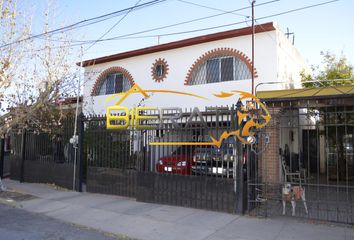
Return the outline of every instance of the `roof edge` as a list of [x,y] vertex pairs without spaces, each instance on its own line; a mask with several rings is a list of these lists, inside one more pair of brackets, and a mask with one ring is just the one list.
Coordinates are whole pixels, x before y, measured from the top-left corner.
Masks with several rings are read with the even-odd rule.
[[[195,37],[172,42],[154,46],[144,48],[101,57],[92,59],[86,60],[82,62],[82,66],[85,67],[94,65],[123,59],[137,56],[149,54],[157,52],[175,49],[209,42],[230,38],[248,35],[252,34],[252,26],[243,28],[231,30],[199,36]],[[255,33],[259,33],[276,30],[276,28],[273,22],[269,22],[263,24],[255,25]],[[75,63],[80,66],[80,62]]]

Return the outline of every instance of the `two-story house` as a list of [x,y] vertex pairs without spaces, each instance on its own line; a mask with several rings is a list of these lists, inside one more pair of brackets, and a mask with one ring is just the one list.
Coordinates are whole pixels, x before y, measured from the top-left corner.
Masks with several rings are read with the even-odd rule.
[[[235,99],[215,97],[217,93],[237,90],[252,92],[251,74],[252,70],[252,47],[251,43],[252,27],[243,28],[210,34],[116,54],[87,60],[82,63],[85,70],[84,101],[84,114],[105,114],[106,108],[117,102],[117,97],[110,97],[114,94],[127,91],[135,84],[146,90],[164,90],[175,91],[192,94],[208,98],[208,100],[179,94],[157,93],[144,100],[145,106],[168,107],[188,107],[223,106],[235,103]],[[254,85],[257,90],[293,88],[300,86],[300,79],[299,72],[306,67],[304,60],[293,45],[275,23],[271,22],[255,26],[254,69],[255,80]],[[130,107],[140,105],[143,98],[139,93],[124,100],[124,105]],[[263,84],[257,87],[260,83],[283,82],[283,84],[273,85]]]

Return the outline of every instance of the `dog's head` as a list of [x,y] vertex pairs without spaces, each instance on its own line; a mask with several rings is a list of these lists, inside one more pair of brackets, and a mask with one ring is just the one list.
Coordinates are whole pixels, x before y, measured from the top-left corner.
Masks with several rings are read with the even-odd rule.
[[282,193],[286,195],[291,193],[292,191],[292,187],[290,183],[286,183],[285,185],[284,183],[284,186],[282,190]]

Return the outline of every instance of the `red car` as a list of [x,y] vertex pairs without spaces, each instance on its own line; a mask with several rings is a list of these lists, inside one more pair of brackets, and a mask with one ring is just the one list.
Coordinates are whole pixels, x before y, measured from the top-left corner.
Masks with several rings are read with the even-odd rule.
[[156,165],[156,171],[160,173],[167,173],[183,175],[190,175],[191,171],[191,165],[193,165],[193,153],[194,147],[192,146],[180,146],[173,152],[170,155],[160,158],[157,164]]

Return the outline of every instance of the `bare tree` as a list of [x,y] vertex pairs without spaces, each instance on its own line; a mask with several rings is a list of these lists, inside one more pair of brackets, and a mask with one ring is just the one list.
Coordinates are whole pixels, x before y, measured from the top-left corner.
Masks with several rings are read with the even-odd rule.
[[4,101],[3,100],[5,90],[9,87],[16,71],[19,62],[23,56],[22,51],[23,53],[24,46],[21,41],[24,38],[28,35],[28,27],[24,24],[17,11],[16,4],[11,0],[0,0],[0,27],[1,31],[0,40],[0,102]]
[[[10,106],[9,111],[0,118],[0,134],[13,127],[29,127],[44,131],[52,132],[57,129],[66,113],[61,108],[61,100],[69,96],[74,96],[77,94],[75,60],[77,60],[71,46],[71,41],[69,33],[64,31],[53,35],[49,34],[45,34],[40,38],[27,38],[24,42],[12,44],[15,48],[20,43],[25,50],[21,56],[21,59],[15,59],[17,65],[11,69],[12,75],[8,79],[6,84],[7,88],[4,92],[2,99]],[[54,13],[50,13],[51,7],[50,5],[44,15],[45,23],[43,27],[43,33],[50,32]],[[9,58],[8,62],[12,63],[13,59]]]

